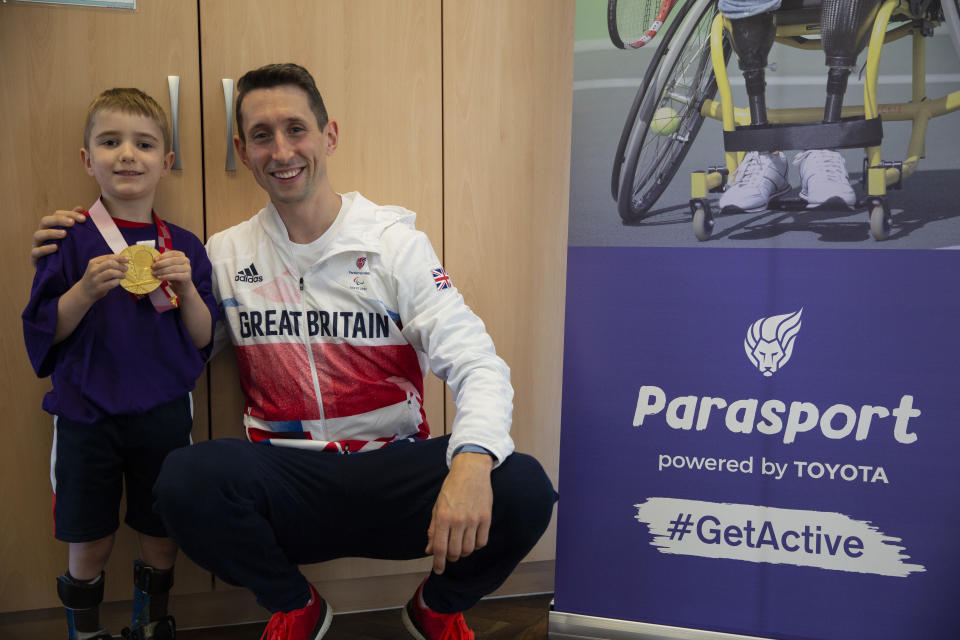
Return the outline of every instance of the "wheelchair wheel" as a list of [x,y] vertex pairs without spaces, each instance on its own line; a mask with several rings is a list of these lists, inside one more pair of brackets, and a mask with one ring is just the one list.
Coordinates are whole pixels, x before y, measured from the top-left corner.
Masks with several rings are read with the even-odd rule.
[[871,198],[869,202],[870,207],[869,212],[870,230],[871,234],[876,241],[882,241],[888,239],[891,231],[892,223],[891,213],[885,199],[881,198]]
[[[649,87],[657,74],[663,61],[667,48],[658,46],[646,68],[643,80],[636,94],[626,118],[615,155],[612,174],[611,191],[613,199],[617,200],[619,194],[621,170],[624,162],[624,154],[631,134],[636,122],[637,114]],[[695,2],[689,0],[673,8],[672,22],[659,35],[661,42],[669,42],[683,22],[683,19]]]
[[[649,84],[640,90],[644,92],[626,147],[625,159],[620,178],[617,198],[619,215],[626,221],[634,221],[642,217],[653,205],[670,182],[682,162],[703,122],[700,109],[704,101],[713,97],[717,89],[710,56],[710,29],[717,10],[714,0],[696,0],[679,30],[663,41],[657,51],[664,49],[663,58]],[[650,126],[656,114],[660,119],[654,130]],[[729,46],[724,43],[725,60],[729,55]]]
[[693,217],[693,227],[696,238],[700,241],[704,241],[709,240],[712,235],[714,227],[714,222],[709,202],[700,199],[691,201],[690,207]]

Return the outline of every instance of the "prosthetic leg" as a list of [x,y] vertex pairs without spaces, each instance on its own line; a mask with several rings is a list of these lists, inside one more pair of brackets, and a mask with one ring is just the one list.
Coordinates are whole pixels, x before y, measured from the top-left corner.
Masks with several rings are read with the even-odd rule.
[[167,614],[167,607],[169,592],[173,585],[174,572],[172,568],[167,570],[158,570],[138,559],[134,564],[134,593],[133,612],[131,628],[124,628],[121,633],[123,640],[174,640],[176,635],[175,619]]
[[111,636],[101,628],[99,618],[99,608],[104,596],[104,573],[92,581],[83,581],[73,578],[69,572],[57,577],[57,589],[58,595],[66,610],[69,640],[87,639],[92,640],[110,640]]
[[[768,209],[772,199],[785,194],[791,188],[787,179],[788,165],[785,156],[773,147],[747,153],[731,176],[730,184],[721,196],[718,204],[722,212],[728,210],[754,212]],[[731,41],[738,58],[745,81],[752,127],[759,127],[766,132],[768,123],[765,99],[765,70],[776,33],[773,14],[767,12],[751,16],[730,20]]]
[[823,123],[839,122],[844,96],[847,86],[849,74],[856,64],[857,57],[866,44],[873,24],[880,6],[880,0],[823,0],[821,11],[821,36],[826,64],[829,68],[827,83],[827,91]]
[[776,29],[772,13],[764,13],[744,18],[731,20],[731,42],[739,61],[739,66],[744,76],[749,103],[752,125],[762,125],[767,124],[765,97],[765,69],[768,63],[768,55],[772,47],[776,33]]

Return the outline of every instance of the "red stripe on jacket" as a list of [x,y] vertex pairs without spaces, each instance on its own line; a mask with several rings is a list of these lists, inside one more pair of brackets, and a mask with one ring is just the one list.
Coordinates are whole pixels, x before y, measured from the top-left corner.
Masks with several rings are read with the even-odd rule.
[[[406,400],[408,390],[416,393],[422,406],[423,377],[415,351],[410,345],[361,346],[344,343],[316,343],[311,346],[318,377],[318,385],[323,401],[323,413],[326,418],[339,418],[362,414]],[[320,418],[305,345],[293,343],[260,344],[235,347],[239,372],[249,415],[269,421],[315,420]]]

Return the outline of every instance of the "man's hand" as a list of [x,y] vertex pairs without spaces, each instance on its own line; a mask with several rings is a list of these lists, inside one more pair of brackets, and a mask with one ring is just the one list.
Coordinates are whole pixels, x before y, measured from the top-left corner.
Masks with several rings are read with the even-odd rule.
[[71,227],[76,222],[85,222],[86,218],[82,213],[83,208],[78,206],[71,211],[59,210],[51,215],[41,218],[40,225],[33,235],[33,242],[30,254],[31,265],[35,268],[38,260],[42,257],[56,252],[58,248],[55,243],[43,244],[50,241],[61,239],[66,236],[66,230],[51,228],[60,226],[65,227]]
[[485,453],[461,452],[453,458],[450,470],[442,486],[433,510],[432,518],[428,531],[428,543],[425,552],[434,556],[433,569],[436,574],[443,574],[447,560],[452,562],[469,555],[487,544],[491,520],[493,499],[490,475],[493,465],[492,457]]

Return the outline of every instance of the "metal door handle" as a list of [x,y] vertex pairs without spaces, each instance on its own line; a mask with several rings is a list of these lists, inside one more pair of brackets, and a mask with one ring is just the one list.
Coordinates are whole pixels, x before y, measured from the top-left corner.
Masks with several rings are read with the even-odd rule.
[[221,81],[222,83],[224,96],[226,117],[226,150],[225,171],[236,171],[236,166],[233,141],[234,134],[233,129],[234,83],[233,79],[225,78]]
[[171,109],[171,120],[172,150],[175,156],[172,168],[175,170],[181,170],[182,166],[179,136],[179,88],[180,80],[179,76],[172,75],[167,77],[168,83],[169,94]]

